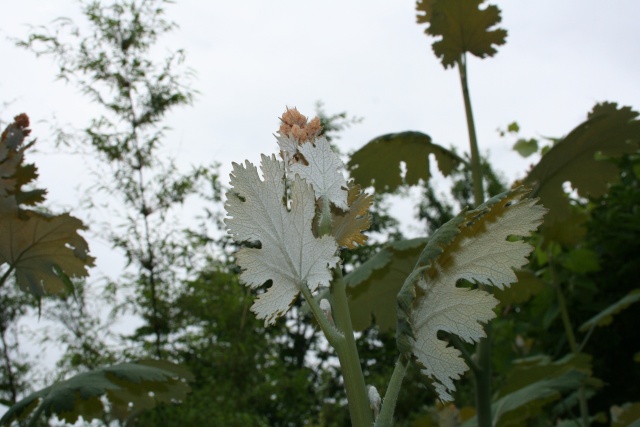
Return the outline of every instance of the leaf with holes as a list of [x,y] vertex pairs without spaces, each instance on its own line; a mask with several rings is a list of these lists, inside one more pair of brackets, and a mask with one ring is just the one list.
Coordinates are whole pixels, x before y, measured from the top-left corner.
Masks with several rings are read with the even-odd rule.
[[237,263],[242,269],[240,280],[253,289],[271,281],[271,287],[257,298],[251,309],[259,319],[265,319],[265,324],[272,324],[287,311],[305,285],[312,293],[321,285],[328,285],[332,276],[331,269],[339,260],[336,255],[337,245],[333,236],[314,237],[312,230],[316,204],[316,198],[312,187],[298,175],[293,179],[290,188],[290,209],[288,208],[285,172],[285,165],[274,157],[262,155],[261,168],[264,180],[260,178],[257,168],[247,160],[243,166],[234,162],[231,177],[231,189],[227,194],[226,208],[228,216],[225,221],[234,240],[259,244],[259,248],[244,248],[236,253]]
[[479,9],[484,0],[418,0],[416,7],[418,14],[417,19],[419,24],[429,24],[424,33],[430,36],[442,38],[433,43],[432,47],[434,52],[445,68],[454,66],[460,59],[463,53],[468,52],[480,58],[492,56],[497,52],[495,47],[505,43],[507,32],[503,29],[491,29],[501,21],[500,12],[497,6],[492,5]]
[[12,422],[26,420],[30,415],[43,413],[48,417],[55,415],[69,423],[75,423],[81,415],[86,422],[95,419],[104,419],[105,411],[101,398],[105,396],[110,405],[109,413],[116,418],[123,421],[145,409],[149,409],[160,403],[168,403],[184,400],[189,389],[186,381],[192,381],[193,377],[186,369],[169,362],[153,360],[134,363],[124,363],[83,373],[33,393],[12,406],[0,420],[0,425],[10,426]]
[[[389,134],[375,138],[353,154],[347,165],[352,177],[356,182],[364,187],[373,185],[377,193],[392,192],[402,185],[417,185],[420,179],[427,181],[431,178],[429,156],[433,154],[440,170],[445,176],[449,175],[453,169],[465,161],[454,153],[432,142],[429,136],[420,132],[408,131],[399,133]],[[406,175],[403,180],[401,173],[401,162],[406,163]]]
[[500,289],[517,280],[514,270],[527,263],[527,256],[532,250],[531,246],[519,240],[513,240],[512,236],[528,236],[541,224],[545,209],[533,200],[524,198],[526,192],[520,188],[496,196],[476,209],[462,213],[438,229],[430,239],[419,258],[416,268],[405,282],[398,296],[398,347],[403,354],[412,354],[420,365],[422,372],[432,380],[441,400],[448,401],[453,399],[450,393],[456,389],[452,381],[459,378],[467,369],[459,351],[437,337],[438,331],[456,334],[464,341],[472,343],[485,336],[482,324],[495,317],[493,309],[497,303],[496,299],[488,293],[480,290],[456,287],[457,282],[462,279],[475,283],[490,284]]

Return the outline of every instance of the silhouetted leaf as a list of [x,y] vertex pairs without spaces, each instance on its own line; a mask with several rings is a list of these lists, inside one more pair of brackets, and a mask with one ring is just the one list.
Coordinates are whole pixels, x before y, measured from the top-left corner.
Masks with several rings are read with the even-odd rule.
[[571,213],[569,201],[563,190],[563,184],[568,181],[581,197],[599,197],[607,191],[608,185],[618,177],[618,169],[614,163],[597,159],[595,155],[614,156],[635,152],[640,141],[640,123],[637,119],[638,113],[627,107],[618,108],[616,103],[603,103],[596,105],[588,115],[588,119],[573,130],[545,154],[540,161],[529,173],[523,183],[533,188],[533,195],[540,197],[542,202],[550,211],[545,220],[545,228],[558,221],[565,221]]
[[433,51],[440,60],[445,68],[454,66],[464,52],[468,52],[480,58],[493,55],[497,52],[494,46],[505,44],[507,33],[505,29],[490,29],[501,21],[499,7],[492,5],[480,10],[483,0],[418,0],[416,6],[418,13],[417,19],[420,24],[429,24],[424,33],[430,36],[442,38],[432,44]]
[[[429,136],[420,132],[407,131],[403,132],[383,135],[372,140],[352,155],[347,167],[356,182],[364,187],[373,185],[377,193],[392,192],[402,185],[417,185],[420,179],[427,181],[431,178],[429,155],[434,154],[440,170],[446,177],[458,165],[464,163],[462,159],[451,151],[433,143]],[[401,162],[406,163],[406,175],[403,180],[401,173]]]
[[93,258],[89,256],[87,243],[77,232],[86,228],[80,220],[67,214],[51,216],[31,211],[22,211],[18,213],[0,215],[0,265],[7,263],[10,269],[14,270],[17,282],[23,289],[37,296],[62,293],[69,289],[64,277],[55,274],[57,268],[69,277],[84,277],[88,275],[87,267],[93,266]]

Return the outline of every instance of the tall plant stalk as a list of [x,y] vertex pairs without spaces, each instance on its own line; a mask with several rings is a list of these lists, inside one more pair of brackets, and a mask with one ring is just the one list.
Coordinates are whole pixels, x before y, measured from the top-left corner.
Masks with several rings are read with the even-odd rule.
[[[478,369],[474,370],[476,382],[476,414],[479,427],[488,427],[492,426],[491,401],[492,397],[491,380],[491,342],[492,330],[490,322],[485,325],[486,338],[480,340],[477,346],[477,364]],[[478,145],[468,83],[466,53],[463,52],[457,62],[463,96],[470,145],[472,181],[475,206],[481,205],[484,201],[483,179]],[[480,289],[490,293],[489,286],[479,285]]]
[[[572,354],[577,355],[580,351],[580,347],[575,336],[571,322],[564,294],[560,283],[557,279],[554,264],[553,255],[548,252],[549,266],[551,277],[552,285],[556,292],[556,296],[565,333]],[[589,412],[585,388],[582,384],[578,390],[578,394],[581,422],[583,427],[589,427]]]

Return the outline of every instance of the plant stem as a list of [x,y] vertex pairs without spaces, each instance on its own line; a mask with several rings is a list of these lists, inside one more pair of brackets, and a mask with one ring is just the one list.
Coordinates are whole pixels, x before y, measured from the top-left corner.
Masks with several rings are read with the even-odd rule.
[[484,198],[483,181],[480,158],[475,126],[472,109],[468,84],[466,62],[466,54],[463,52],[458,63],[458,67],[463,95],[470,146],[471,160],[471,166],[474,200],[476,207],[480,205],[484,202]]
[[355,340],[341,268],[337,266],[335,270],[333,283],[331,284],[332,312],[336,326],[344,335],[345,340],[338,340],[335,348],[340,364],[348,401],[352,427],[370,427],[373,423],[373,419]]
[[[552,283],[556,291],[556,295],[565,333],[571,352],[576,356],[580,351],[573,329],[566,303],[560,284],[557,280],[553,260],[553,255],[549,253],[548,257]],[[589,413],[585,388],[582,384],[578,390],[579,403],[582,426],[587,427],[589,426]]]
[[400,355],[395,367],[382,403],[382,407],[379,415],[374,424],[375,427],[389,427],[393,426],[393,416],[397,400],[401,387],[401,385],[407,370],[409,360],[406,356]]
[[[486,337],[478,342],[477,349],[477,363],[478,369],[474,370],[476,382],[476,410],[478,427],[491,427],[492,423],[491,404],[491,338],[492,332],[491,323],[487,323],[485,329]],[[474,200],[476,207],[484,203],[483,179],[477,139],[468,85],[466,62],[466,54],[462,53],[458,61],[458,67],[463,95],[469,137],[471,158],[471,166]],[[480,284],[479,289],[489,292],[491,290],[486,286]]]

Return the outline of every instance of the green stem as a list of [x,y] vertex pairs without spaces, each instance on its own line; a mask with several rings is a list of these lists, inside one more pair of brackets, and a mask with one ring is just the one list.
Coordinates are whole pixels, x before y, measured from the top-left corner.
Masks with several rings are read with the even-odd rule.
[[471,160],[471,166],[474,200],[476,207],[482,204],[484,200],[483,180],[481,166],[479,151],[473,115],[468,84],[466,62],[466,56],[463,52],[458,62],[458,67],[463,95],[470,146]]
[[400,355],[395,367],[382,403],[382,407],[379,415],[374,424],[375,427],[389,427],[393,426],[393,416],[397,400],[401,387],[402,382],[406,374],[409,360],[406,356]]
[[[491,339],[492,331],[491,324],[487,323],[485,328],[486,338],[479,341],[477,348],[477,370],[474,370],[476,381],[476,414],[479,427],[491,427],[492,423],[491,404]],[[484,203],[483,179],[477,139],[469,91],[466,62],[466,54],[462,53],[458,62],[458,67],[463,95],[469,137],[471,157],[471,167],[473,186],[474,200],[476,207]],[[491,290],[486,286],[480,284],[479,288],[488,292]]]
[[[566,301],[559,282],[557,280],[551,253],[548,256],[552,283],[556,291],[556,295],[563,325],[570,349],[573,354],[577,355],[580,351],[573,329],[567,308]],[[584,427],[589,427],[589,411],[587,401],[585,385],[581,385],[578,391],[579,403],[582,425]]]
[[332,313],[336,326],[342,333],[345,339],[337,341],[335,348],[341,367],[348,401],[352,427],[370,427],[373,423],[373,418],[365,385],[364,378],[355,341],[345,287],[340,266],[335,267],[334,280],[331,286],[332,306]]

